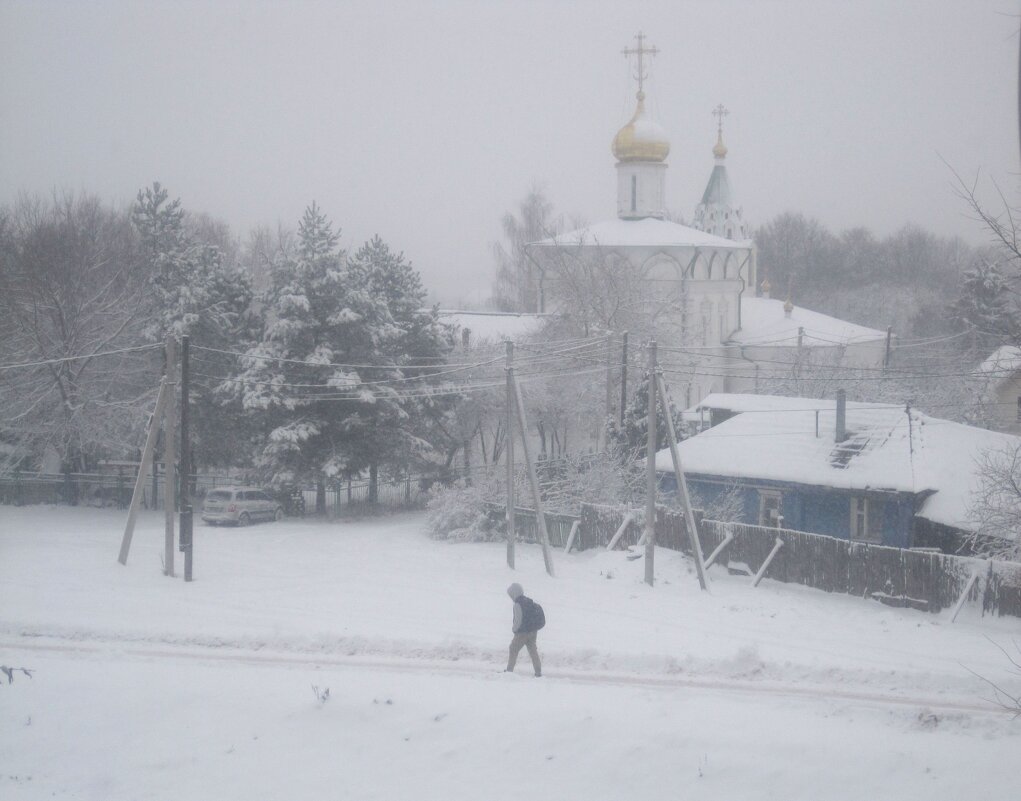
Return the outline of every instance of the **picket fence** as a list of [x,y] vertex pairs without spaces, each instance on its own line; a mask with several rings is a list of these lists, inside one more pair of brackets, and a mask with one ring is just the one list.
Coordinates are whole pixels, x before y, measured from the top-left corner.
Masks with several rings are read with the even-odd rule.
[[[732,540],[715,562],[736,572],[755,574],[763,564],[778,538],[784,543],[769,564],[764,577],[781,582],[799,584],[820,590],[874,599],[890,605],[911,607],[935,613],[953,606],[976,576],[968,595],[969,602],[981,604],[983,613],[1021,617],[1021,563],[902,549],[851,541],[813,533],[701,519],[703,515],[695,513],[703,555],[711,554],[730,532]],[[642,534],[644,510],[583,504],[579,515],[546,512],[547,529],[553,546],[564,547],[574,521],[581,521],[574,546],[580,550],[607,546],[629,513],[634,520],[618,541],[618,547],[636,547]],[[691,555],[691,542],[682,512],[658,505],[655,529],[658,546]],[[517,537],[525,542],[539,541],[535,511],[518,507],[515,519]],[[495,521],[503,520],[504,508],[493,506],[488,511]]]

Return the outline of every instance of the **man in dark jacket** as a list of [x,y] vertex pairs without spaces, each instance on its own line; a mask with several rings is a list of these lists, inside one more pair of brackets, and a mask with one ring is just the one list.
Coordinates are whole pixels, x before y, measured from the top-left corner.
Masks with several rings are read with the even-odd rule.
[[536,678],[541,676],[541,663],[537,648],[537,633],[543,622],[538,607],[531,599],[524,595],[522,585],[514,583],[507,588],[507,593],[514,602],[512,630],[514,634],[509,649],[509,659],[506,672],[514,672],[517,657],[522,647],[526,647],[531,658]]

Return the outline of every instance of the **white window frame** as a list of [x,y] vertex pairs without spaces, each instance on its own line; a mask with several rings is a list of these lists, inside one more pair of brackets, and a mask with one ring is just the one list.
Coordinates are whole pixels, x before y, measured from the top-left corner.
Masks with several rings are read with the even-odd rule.
[[[882,519],[885,505],[884,501],[863,496],[855,496],[850,499],[850,527],[849,532],[851,540],[873,544],[881,544],[883,540]],[[878,523],[878,529],[873,530],[873,524]]]
[[[775,490],[768,490],[758,489],[759,501],[758,525],[773,528],[782,528],[783,524],[783,497],[782,492]],[[768,501],[775,501],[775,509],[770,508]]]

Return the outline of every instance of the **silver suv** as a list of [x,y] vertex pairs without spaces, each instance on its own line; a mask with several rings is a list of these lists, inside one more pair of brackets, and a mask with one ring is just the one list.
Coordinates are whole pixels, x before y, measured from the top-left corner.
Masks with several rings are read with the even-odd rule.
[[212,525],[223,523],[232,523],[239,526],[246,526],[257,520],[281,520],[284,516],[284,507],[261,489],[250,487],[228,487],[210,490],[206,495],[202,508],[202,520]]

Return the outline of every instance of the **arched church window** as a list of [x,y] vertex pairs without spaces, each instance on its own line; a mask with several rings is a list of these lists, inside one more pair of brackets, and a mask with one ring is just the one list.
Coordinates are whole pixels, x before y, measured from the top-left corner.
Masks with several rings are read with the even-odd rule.
[[637,206],[637,176],[632,174],[631,179],[631,211],[635,213]]
[[711,329],[712,305],[710,301],[706,300],[701,303],[700,309],[701,327],[700,331],[699,344],[703,346],[709,344],[709,333]]

